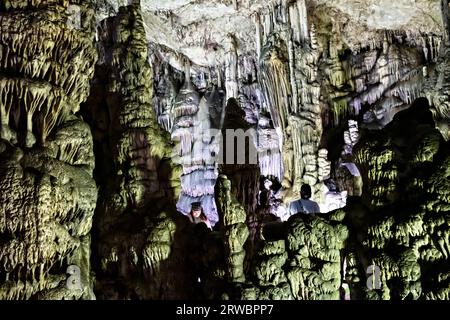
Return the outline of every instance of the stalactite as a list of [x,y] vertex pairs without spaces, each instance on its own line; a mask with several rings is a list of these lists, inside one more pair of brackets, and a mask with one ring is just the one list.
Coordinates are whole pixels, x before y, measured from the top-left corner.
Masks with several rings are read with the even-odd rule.
[[290,80],[292,96],[292,108],[293,109],[289,110],[295,114],[299,112],[299,108],[298,103],[299,105],[298,92],[297,83],[295,77],[295,71],[294,50],[293,37],[292,30],[291,30],[288,43],[289,66],[290,68]]
[[[263,142],[260,138],[259,156],[258,157],[262,176],[272,176],[276,177],[281,180],[282,179],[283,171],[282,165],[283,161],[278,145],[278,136],[272,137],[271,141],[264,140]],[[273,135],[273,132],[268,133]],[[262,132],[260,135],[264,135]]]
[[259,61],[261,53],[262,47],[262,38],[261,21],[261,17],[259,12],[256,12],[254,16],[255,23],[256,29],[256,39],[255,37],[256,45],[257,61]]
[[228,41],[227,54],[225,64],[225,76],[226,98],[226,102],[231,98],[238,98],[239,95],[238,90],[238,85],[237,81],[238,77],[238,60],[236,44],[235,40],[233,35],[229,35]]
[[450,29],[449,4],[448,0],[442,0],[441,3],[442,18],[444,27],[444,32],[443,36],[445,41],[445,45],[449,45],[450,43]]
[[244,266],[245,252],[243,247],[249,235],[248,227],[245,224],[246,218],[246,214],[244,210],[231,193],[231,183],[226,176],[221,175],[218,180],[218,190],[217,199],[223,221],[225,235],[226,257],[228,269],[227,272],[227,277],[229,282],[245,282]]
[[271,2],[269,3],[270,9],[270,13],[271,29],[270,27],[271,33],[275,30],[275,29],[278,23],[277,20],[277,10],[276,12],[277,5],[275,2]]
[[299,31],[296,27],[298,24],[298,11],[294,9],[296,8],[292,5],[287,7],[288,13],[287,11],[287,16],[288,20],[289,28],[292,32],[292,41],[300,42],[299,41],[299,34],[298,36]]
[[299,23],[300,23],[299,27],[301,38],[301,42],[303,43],[308,40],[309,40],[308,19],[307,13],[306,2],[305,0],[298,0],[296,4],[297,5],[297,9],[299,13]]
[[432,108],[433,115],[437,127],[446,141],[450,140],[450,107],[449,98],[450,94],[449,77],[449,73],[448,69],[449,63],[450,52],[448,48],[446,48],[443,56],[437,65],[438,75],[438,79],[430,78],[425,82],[423,90]]
[[260,78],[261,84],[264,90],[266,101],[269,105],[275,128],[286,128],[287,124],[287,113],[289,109],[289,99],[290,93],[288,75],[287,71],[281,57],[277,53],[276,43],[269,44],[263,51],[262,59],[260,62]]
[[341,120],[341,119],[346,117],[349,111],[348,104],[346,99],[340,99],[342,100],[334,101],[333,108],[333,117],[335,126],[338,126]]
[[[66,270],[68,264],[91,258],[83,245],[90,246],[90,240],[84,241],[90,232],[97,196],[97,192],[93,175],[94,162],[92,136],[89,127],[73,114],[79,111],[79,105],[86,100],[96,57],[89,14],[90,4],[76,4],[72,1],[53,3],[52,8],[29,2],[15,2],[0,6],[2,33],[2,44],[0,48],[0,77],[2,85],[0,104],[2,138],[12,143],[0,153],[2,172],[0,179],[1,200],[3,204],[0,233],[7,233],[5,242],[0,245],[0,273],[7,272],[8,276],[0,282],[0,297],[7,299],[22,299],[54,297],[58,299],[89,299],[93,297],[90,265],[78,263],[84,281],[79,290],[61,289],[67,279]],[[67,17],[66,12],[75,5],[86,24],[82,26],[65,23],[56,24],[53,20],[64,21]],[[27,19],[25,12],[38,17],[48,15],[51,19]],[[36,140],[34,134],[40,135],[39,148],[34,147]],[[73,152],[66,150],[66,145],[83,152]]]

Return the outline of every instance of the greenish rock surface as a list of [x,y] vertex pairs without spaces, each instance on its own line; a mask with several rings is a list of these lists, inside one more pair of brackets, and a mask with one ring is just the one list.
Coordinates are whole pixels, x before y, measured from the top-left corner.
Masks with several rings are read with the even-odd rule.
[[[357,158],[363,171],[365,194],[363,201],[366,206],[361,212],[355,205],[347,208],[350,216],[356,217],[358,211],[358,220],[354,219],[356,229],[351,240],[359,242],[358,249],[349,258],[349,262],[352,266],[348,280],[355,283],[362,280],[353,278],[355,274],[355,258],[360,269],[366,270],[370,265],[378,266],[381,272],[381,287],[374,290],[355,292],[355,296],[382,299],[448,299],[449,282],[442,276],[448,272],[448,220],[449,164],[448,145],[436,128],[426,100],[417,101],[411,108],[398,114],[392,123],[376,135],[367,132],[357,146]],[[366,162],[365,157],[372,159]]]

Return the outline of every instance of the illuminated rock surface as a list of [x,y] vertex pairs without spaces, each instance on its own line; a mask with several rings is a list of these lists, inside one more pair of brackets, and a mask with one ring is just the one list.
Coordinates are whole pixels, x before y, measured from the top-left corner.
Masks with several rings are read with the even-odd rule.
[[[450,245],[450,145],[450,66],[448,1],[302,0],[293,1],[233,0],[66,0],[6,0],[0,2],[0,294],[0,299],[287,299],[309,300],[342,299],[344,285],[349,286],[351,299],[449,299]],[[309,184],[322,213],[290,216],[287,205],[300,197],[301,184]],[[190,223],[191,203],[200,202],[213,231],[203,223]]]

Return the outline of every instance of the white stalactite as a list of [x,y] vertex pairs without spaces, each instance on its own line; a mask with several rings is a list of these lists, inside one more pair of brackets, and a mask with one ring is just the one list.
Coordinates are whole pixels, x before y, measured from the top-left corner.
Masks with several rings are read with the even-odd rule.
[[256,35],[256,45],[257,61],[259,61],[261,52],[262,45],[261,20],[260,15],[261,14],[257,13],[255,15],[254,21],[255,19]]
[[231,34],[227,40],[227,51],[225,65],[225,72],[226,80],[225,78],[226,94],[226,100],[227,102],[230,98],[234,98],[238,99],[239,95],[238,80],[237,82],[238,76],[238,58],[236,45],[234,37]]
[[301,33],[301,42],[304,42],[309,39],[308,21],[307,12],[306,1],[304,0],[298,0],[297,2],[297,6],[299,14],[299,22],[300,24],[299,29]]
[[291,30],[288,41],[289,66],[290,72],[290,78],[292,97],[292,110],[290,110],[294,113],[298,113],[299,109],[298,92],[297,83],[295,77],[295,65],[294,48],[292,29]]
[[290,28],[293,32],[293,39],[298,42],[300,42],[300,31],[298,27],[299,26],[298,15],[298,10],[297,10],[295,5],[291,6],[289,6],[289,14],[290,24]]

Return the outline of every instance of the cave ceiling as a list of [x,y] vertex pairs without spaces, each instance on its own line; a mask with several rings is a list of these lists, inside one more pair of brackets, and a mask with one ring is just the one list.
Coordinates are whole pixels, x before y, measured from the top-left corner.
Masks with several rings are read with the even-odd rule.
[[[149,40],[163,45],[186,56],[195,64],[202,66],[213,66],[222,61],[226,45],[227,35],[232,34],[237,38],[239,53],[255,52],[255,14],[259,13],[263,15],[269,13],[269,8],[280,1],[252,0],[237,1],[229,0],[197,0],[193,1],[185,0],[172,0],[166,1],[142,0],[141,4],[143,11],[147,34]],[[430,33],[441,34],[443,30],[442,13],[440,0],[418,0],[414,1],[406,0],[393,1],[387,0],[314,0],[307,2],[310,20],[321,28],[321,22],[334,23],[340,28],[339,32],[343,42],[352,47],[370,41],[373,31],[386,29],[391,30],[403,30],[412,33]]]

